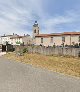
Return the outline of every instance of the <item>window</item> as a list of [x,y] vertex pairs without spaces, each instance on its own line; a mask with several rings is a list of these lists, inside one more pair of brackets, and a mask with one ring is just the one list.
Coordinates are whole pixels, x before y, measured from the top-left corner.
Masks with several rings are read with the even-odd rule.
[[39,31],[38,29],[38,33],[39,35]]
[[79,37],[79,43],[80,41],[80,35]]
[[36,29],[35,28],[34,33],[36,33]]
[[65,42],[65,37],[62,37],[62,42]]
[[53,37],[51,37],[51,41],[49,42],[53,43]]
[[41,38],[41,43],[43,43],[43,38]]

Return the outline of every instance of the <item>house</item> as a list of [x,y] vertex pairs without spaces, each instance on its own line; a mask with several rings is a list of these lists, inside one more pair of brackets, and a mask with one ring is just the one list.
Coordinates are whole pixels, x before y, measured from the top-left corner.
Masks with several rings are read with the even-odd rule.
[[0,44],[6,44],[7,41],[9,43],[7,44],[12,44],[11,41],[11,37],[15,37],[19,35],[13,33],[13,35],[5,35],[5,34],[2,36],[0,36]]
[[71,45],[80,44],[80,32],[69,32],[59,33],[45,34],[40,34],[39,26],[37,22],[35,22],[33,26],[33,34],[34,44],[37,45],[50,46],[57,45],[55,46],[67,45]]
[[11,37],[11,39],[10,37],[12,45],[16,45],[25,44],[23,45],[31,44],[32,43],[32,39],[31,39],[30,35],[27,34],[26,36],[24,33],[24,36],[19,36],[19,35],[15,37]]
[[5,34],[2,36],[0,36],[0,44],[4,44],[5,45],[7,41],[8,43],[9,44],[15,45],[19,45],[23,43],[25,44],[23,45],[32,44],[32,40],[31,36],[27,34],[26,36],[24,33],[24,36],[21,36],[13,33],[13,35],[5,35]]
[[29,45],[33,43],[32,40],[31,36],[27,34],[28,35],[24,35],[22,38],[22,42],[23,40],[24,45]]
[[7,41],[10,45],[11,42],[10,37],[13,35],[5,35],[5,33],[3,37],[2,35],[0,38],[0,44],[6,44]]

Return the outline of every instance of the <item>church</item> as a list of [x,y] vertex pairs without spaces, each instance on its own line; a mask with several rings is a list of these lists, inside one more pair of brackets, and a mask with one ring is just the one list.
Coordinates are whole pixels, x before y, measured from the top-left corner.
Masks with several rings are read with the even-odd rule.
[[65,45],[63,46],[67,45],[71,45],[80,44],[80,32],[67,32],[59,33],[45,34],[40,34],[40,31],[39,26],[37,22],[36,20],[33,26],[33,34],[34,44],[37,45],[47,46],[51,46],[55,45],[56,46],[60,46]]

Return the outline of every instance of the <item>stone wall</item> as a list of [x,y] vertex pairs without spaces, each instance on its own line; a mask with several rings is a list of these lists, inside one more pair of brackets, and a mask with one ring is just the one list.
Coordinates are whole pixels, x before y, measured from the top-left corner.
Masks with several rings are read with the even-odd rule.
[[16,51],[20,51],[24,49],[25,48],[27,48],[29,53],[37,53],[45,55],[55,55],[68,56],[80,57],[80,48],[67,48],[63,47],[65,48],[60,47],[52,48],[54,47],[50,47],[36,46],[16,46],[15,49]]

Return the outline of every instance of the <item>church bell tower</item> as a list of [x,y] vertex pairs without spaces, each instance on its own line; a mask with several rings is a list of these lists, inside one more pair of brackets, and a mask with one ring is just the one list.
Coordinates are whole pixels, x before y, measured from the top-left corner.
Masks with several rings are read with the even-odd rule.
[[36,20],[33,26],[33,37],[34,39],[36,35],[39,35],[39,27],[37,22]]

